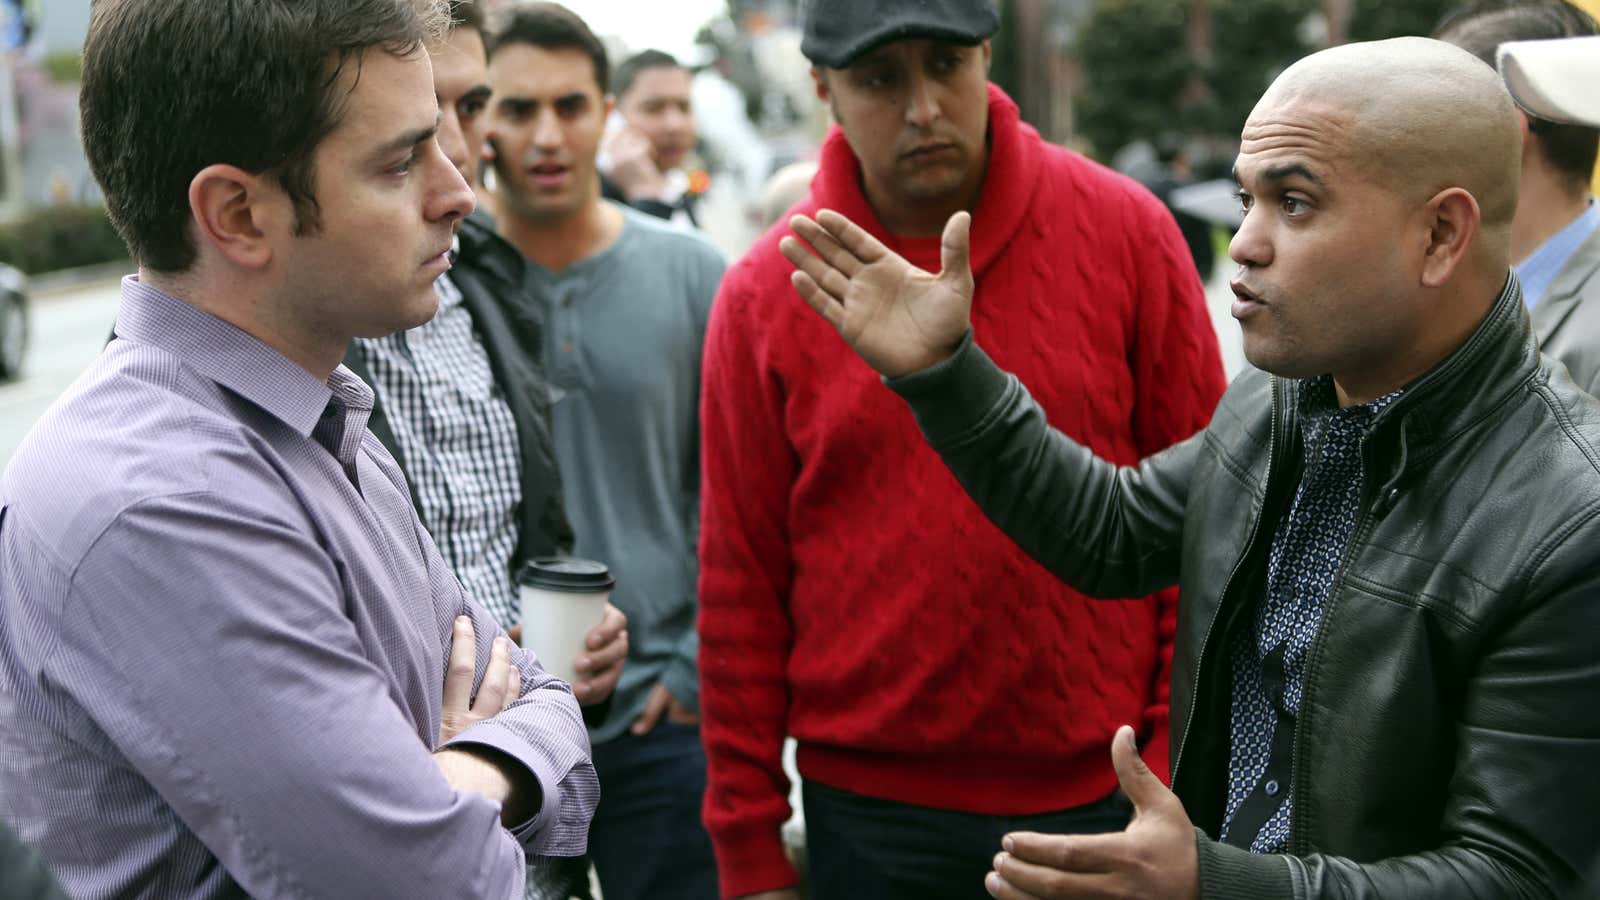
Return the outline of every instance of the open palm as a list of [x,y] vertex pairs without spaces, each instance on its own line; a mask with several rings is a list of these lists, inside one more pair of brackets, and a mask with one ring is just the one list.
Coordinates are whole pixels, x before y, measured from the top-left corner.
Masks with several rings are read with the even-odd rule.
[[911,373],[941,362],[952,354],[970,326],[970,311],[974,287],[969,261],[970,215],[959,211],[947,222],[941,242],[941,274],[933,275],[918,269],[839,213],[823,209],[815,219],[796,215],[789,224],[802,241],[787,236],[779,243],[782,254],[797,267],[791,282],[810,306],[839,331],[845,342],[879,373],[892,377]]

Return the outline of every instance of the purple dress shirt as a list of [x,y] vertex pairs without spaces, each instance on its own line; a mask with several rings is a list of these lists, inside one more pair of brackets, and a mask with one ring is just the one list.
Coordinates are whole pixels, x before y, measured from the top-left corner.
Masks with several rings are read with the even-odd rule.
[[545,672],[531,653],[514,651],[523,686],[520,699],[451,742],[492,746],[528,769],[544,792],[537,817],[511,831],[502,827],[497,803],[449,787],[430,756],[439,736],[443,679],[454,618],[466,613],[475,623],[479,680],[500,629],[487,609],[469,601],[418,520],[398,466],[365,427],[373,404],[370,389],[342,367],[323,382],[233,326],[131,279],[124,280],[117,339],[31,432],[0,480],[0,817],[38,848],[73,897],[522,898],[526,853],[561,856],[581,854],[598,793],[581,715],[567,685]]

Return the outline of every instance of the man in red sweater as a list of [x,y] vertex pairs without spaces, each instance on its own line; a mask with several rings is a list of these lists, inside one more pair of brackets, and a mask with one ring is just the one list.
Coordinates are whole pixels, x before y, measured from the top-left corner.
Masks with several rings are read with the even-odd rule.
[[[920,435],[907,409],[789,288],[792,269],[777,250],[779,224],[727,273],[713,308],[703,368],[700,616],[703,734],[710,768],[704,815],[717,853],[723,896],[793,897],[798,875],[785,856],[778,829],[789,813],[779,752],[786,734],[798,739],[813,898],[978,898],[1003,834],[1018,827],[1057,833],[1119,830],[1130,814],[1104,750],[1119,724],[1139,721],[1146,762],[1163,777],[1168,767],[1168,682],[1177,598],[1173,592],[1122,602],[1089,601],[1030,560],[982,515]],[[940,271],[940,228],[957,209],[973,212],[974,330],[992,355],[1034,387],[1051,423],[1117,463],[1132,463],[1194,433],[1207,422],[1224,386],[1216,342],[1189,252],[1165,208],[1135,183],[1042,140],[986,77],[997,16],[990,0],[816,0],[802,46],[838,125],[825,142],[811,193],[794,211],[838,210],[928,272]]]

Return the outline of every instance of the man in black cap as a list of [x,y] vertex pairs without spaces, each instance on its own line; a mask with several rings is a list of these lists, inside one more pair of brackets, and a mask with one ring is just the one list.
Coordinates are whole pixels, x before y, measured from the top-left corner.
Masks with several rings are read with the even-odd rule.
[[[700,619],[702,711],[709,770],[706,813],[725,897],[788,893],[798,879],[778,836],[787,811],[780,749],[786,734],[799,741],[811,897],[963,899],[975,896],[1008,827],[1086,833],[1121,829],[1129,816],[1103,748],[1120,722],[1137,721],[1150,768],[1166,773],[1170,642],[1177,616],[1175,591],[1109,605],[1088,600],[1027,559],[967,500],[879,380],[795,299],[778,244],[780,226],[729,269],[713,307],[703,365]],[[1051,422],[1128,465],[1194,433],[1209,417],[1224,385],[1217,348],[1190,255],[1167,209],[1135,183],[1040,139],[986,75],[998,16],[989,0],[819,0],[811,8],[803,41],[817,88],[839,125],[824,144],[810,194],[795,211],[841,210],[926,270],[939,271],[942,222],[960,209],[975,214],[976,331],[1041,385]]]

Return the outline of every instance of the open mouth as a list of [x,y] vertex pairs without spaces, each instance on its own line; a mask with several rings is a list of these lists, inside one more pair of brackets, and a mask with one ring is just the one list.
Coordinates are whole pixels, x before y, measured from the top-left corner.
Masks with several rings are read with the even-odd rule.
[[1232,315],[1236,318],[1240,318],[1263,308],[1267,305],[1261,296],[1239,281],[1231,281],[1230,286],[1235,296],[1231,309]]
[[546,162],[530,166],[527,171],[534,182],[539,185],[545,186],[558,184],[564,180],[570,171],[569,167],[558,163]]

